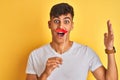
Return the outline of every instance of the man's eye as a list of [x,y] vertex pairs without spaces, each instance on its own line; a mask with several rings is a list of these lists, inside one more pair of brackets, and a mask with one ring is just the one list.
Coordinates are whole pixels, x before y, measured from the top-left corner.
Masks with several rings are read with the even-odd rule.
[[54,20],[54,23],[58,23],[57,24],[61,22],[58,20]]
[[65,20],[64,22],[65,24],[69,24],[71,22],[69,20]]

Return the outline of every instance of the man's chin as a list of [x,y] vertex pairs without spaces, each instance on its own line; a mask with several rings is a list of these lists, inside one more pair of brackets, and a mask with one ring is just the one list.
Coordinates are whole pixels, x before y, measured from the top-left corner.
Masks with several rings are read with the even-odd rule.
[[58,39],[54,41],[58,43],[58,44],[62,44],[66,41],[65,40],[64,38],[60,38],[62,39]]

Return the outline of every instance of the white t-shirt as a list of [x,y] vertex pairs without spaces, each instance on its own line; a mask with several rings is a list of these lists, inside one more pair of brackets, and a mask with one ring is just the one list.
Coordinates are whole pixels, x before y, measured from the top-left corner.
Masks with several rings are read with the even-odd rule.
[[27,66],[26,71],[27,74],[35,74],[39,77],[44,70],[46,66],[46,60],[47,62],[48,58],[53,57],[61,57],[63,60],[62,66],[61,64],[60,67],[53,70],[51,74],[47,79],[48,80],[86,80],[89,69],[91,71],[97,70],[96,69],[102,65],[101,62],[96,54],[93,50],[86,46],[79,44],[75,42],[73,42],[73,44],[69,50],[62,54],[62,55],[57,53],[50,45],[51,44],[48,44],[37,49],[32,52],[29,57]]

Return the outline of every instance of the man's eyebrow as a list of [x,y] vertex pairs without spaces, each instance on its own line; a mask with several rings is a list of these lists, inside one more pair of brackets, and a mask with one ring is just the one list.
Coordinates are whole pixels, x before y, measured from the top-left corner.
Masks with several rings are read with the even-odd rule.
[[71,18],[70,17],[66,17],[63,19],[70,19],[71,21]]

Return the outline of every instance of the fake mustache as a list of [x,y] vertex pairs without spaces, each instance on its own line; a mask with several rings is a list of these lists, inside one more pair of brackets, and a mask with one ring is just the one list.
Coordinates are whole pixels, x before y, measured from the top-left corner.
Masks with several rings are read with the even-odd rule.
[[67,33],[69,31],[62,29],[56,29],[57,34],[58,33],[62,32],[63,33]]

